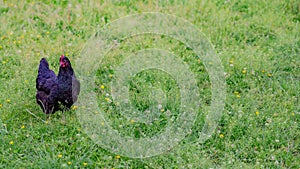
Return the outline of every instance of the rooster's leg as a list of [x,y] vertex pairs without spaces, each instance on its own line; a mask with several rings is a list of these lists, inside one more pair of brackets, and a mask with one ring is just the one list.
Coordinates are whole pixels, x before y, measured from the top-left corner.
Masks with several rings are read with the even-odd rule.
[[43,108],[43,109],[44,114],[46,110],[44,105],[42,101],[39,99],[38,100],[41,104]]

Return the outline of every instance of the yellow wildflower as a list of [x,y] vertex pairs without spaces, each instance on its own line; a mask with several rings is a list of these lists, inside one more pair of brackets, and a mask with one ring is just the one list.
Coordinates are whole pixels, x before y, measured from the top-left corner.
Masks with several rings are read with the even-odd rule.
[[265,70],[263,70],[260,72],[265,73]]
[[71,107],[71,110],[75,110],[79,107],[77,106],[75,106],[75,105]]
[[224,138],[224,134],[220,134],[219,136],[220,138]]
[[89,164],[86,162],[84,162],[83,165],[86,166]]
[[229,63],[232,64],[235,62],[231,59],[230,61],[229,59]]
[[273,75],[270,73],[268,73],[267,76],[270,77]]
[[24,129],[26,127],[23,125],[22,124],[21,129]]
[[235,96],[238,98],[242,97],[238,94]]
[[130,123],[133,124],[136,122],[134,120],[130,120]]
[[71,165],[73,163],[69,161],[69,162],[66,163],[69,165]]
[[247,70],[245,69],[243,69],[242,73],[245,74],[246,74]]
[[15,143],[12,141],[10,141],[9,144],[12,145]]
[[116,155],[115,158],[120,159],[122,157],[120,155]]
[[257,111],[256,110],[255,114],[258,115],[261,113]]
[[240,93],[237,91],[235,91],[234,94],[238,95]]
[[109,74],[109,77],[112,78],[114,76],[111,74]]
[[106,101],[110,101],[110,99],[109,98],[105,98]]
[[62,158],[62,154],[60,154],[56,157],[61,158]]
[[2,106],[4,105],[0,104],[0,108],[4,107]]
[[106,87],[103,85],[101,85],[100,88],[103,89]]
[[6,102],[9,103],[12,101],[9,99],[7,99]]

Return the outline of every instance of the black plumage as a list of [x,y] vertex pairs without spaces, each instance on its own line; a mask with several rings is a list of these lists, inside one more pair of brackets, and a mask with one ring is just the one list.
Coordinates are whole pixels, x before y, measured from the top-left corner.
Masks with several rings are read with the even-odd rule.
[[66,56],[62,55],[60,58],[60,66],[58,76],[59,92],[58,99],[62,104],[68,108],[69,108],[74,104],[72,103],[76,102],[80,91],[80,84],[78,80],[77,80],[70,61]]
[[53,71],[49,69],[49,65],[46,59],[42,58],[40,62],[38,71],[38,75],[36,79],[36,87],[37,91],[36,96],[36,100],[43,110],[44,113],[49,114],[55,113],[55,111],[61,110],[60,103],[66,107],[69,108],[76,102],[80,91],[80,84],[78,80],[77,80],[69,59],[63,55],[60,58],[60,66],[58,76]]
[[36,79],[36,87],[37,91],[36,96],[36,100],[43,110],[44,113],[49,114],[54,113],[56,108],[57,106],[58,108],[58,87],[59,89],[58,83],[58,79],[54,72],[50,69],[49,70],[49,65],[46,59],[42,58],[39,65],[38,71],[38,75]]

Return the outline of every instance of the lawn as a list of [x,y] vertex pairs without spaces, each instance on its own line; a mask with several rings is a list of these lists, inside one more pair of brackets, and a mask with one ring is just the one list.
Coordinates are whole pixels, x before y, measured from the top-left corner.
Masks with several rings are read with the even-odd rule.
[[[145,1],[79,1],[46,1],[42,2],[26,1],[0,1],[0,168],[221,168],[300,168],[300,4],[299,0],[251,1],[242,0],[186,1],[169,0]],[[92,85],[88,86],[85,78],[90,72],[80,71],[90,66],[82,66],[80,59],[84,58],[85,63],[95,64],[93,58],[83,55],[94,49],[89,47],[95,38],[102,35],[100,30],[110,28],[107,24],[113,25],[114,21],[126,16],[144,12],[159,12],[177,17],[190,23],[202,33],[211,44],[222,65],[226,84],[226,96],[225,105],[214,131],[208,139],[202,142],[199,135],[206,123],[210,107],[214,107],[212,84],[208,70],[210,64],[194,50],[181,41],[163,34],[140,34],[122,39],[115,38],[115,46],[104,56],[92,75]],[[170,125],[180,126],[181,112],[188,111],[191,107],[181,110],[183,88],[195,84],[195,91],[199,105],[194,112],[196,116],[191,127],[181,140],[165,137],[169,145],[164,144],[149,158],[137,158],[112,148],[126,146],[113,144],[108,140],[115,136],[102,132],[99,136],[99,142],[87,130],[81,119],[82,111],[90,106],[84,94],[87,86],[95,93],[96,104],[102,111],[98,112],[90,119],[99,125],[94,127],[106,129],[108,125],[124,137],[130,137],[136,140],[151,138],[164,133]],[[71,110],[57,112],[49,117],[45,116],[35,100],[35,82],[39,62],[42,57],[46,57],[51,67],[57,74],[59,67],[59,58],[62,53],[69,57],[82,85],[79,101]],[[155,49],[162,49],[172,55],[170,62],[177,61],[182,64],[173,66],[173,74],[156,69],[138,70],[128,78],[126,63],[137,69],[144,66],[135,56],[141,51],[149,51]],[[123,97],[122,83],[115,78],[124,77],[129,101],[133,106],[121,102]],[[186,66],[196,81],[181,80],[192,76],[184,72]],[[138,147],[129,152],[147,152],[147,148],[141,151]],[[194,96],[194,92],[189,91],[187,100]],[[152,65],[160,65],[154,57]],[[99,114],[105,119],[105,123],[99,120]],[[139,113],[133,114],[132,106]],[[112,91],[119,94],[113,97]],[[109,138],[101,143],[104,137]],[[190,117],[189,113],[183,116]]]

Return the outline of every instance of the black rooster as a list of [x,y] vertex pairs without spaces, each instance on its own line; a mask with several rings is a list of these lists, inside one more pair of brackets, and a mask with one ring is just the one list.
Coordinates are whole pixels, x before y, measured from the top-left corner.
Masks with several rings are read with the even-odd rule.
[[55,112],[56,107],[58,107],[58,91],[59,87],[58,83],[58,79],[54,72],[53,71],[49,69],[49,65],[46,59],[44,58],[43,57],[40,61],[40,63],[38,71],[38,75],[36,79],[36,87],[37,91],[36,96],[36,100],[43,110],[44,113],[49,114],[50,114]]
[[49,69],[49,65],[46,59],[44,58],[41,59],[38,71],[38,75],[36,81],[36,85],[37,91],[36,98],[37,102],[42,108],[44,113],[49,114],[55,113],[55,111],[61,110],[59,102],[63,105],[69,108],[76,102],[80,91],[80,83],[76,78],[70,62],[68,58],[63,55],[60,58],[60,67],[59,72],[57,77],[54,72]]
[[59,91],[58,99],[62,104],[68,108],[69,108],[74,104],[72,103],[76,102],[80,91],[80,84],[78,80],[76,79],[75,74],[72,67],[69,59],[63,55],[60,58],[60,66],[58,76],[58,81],[59,87],[58,91]]

